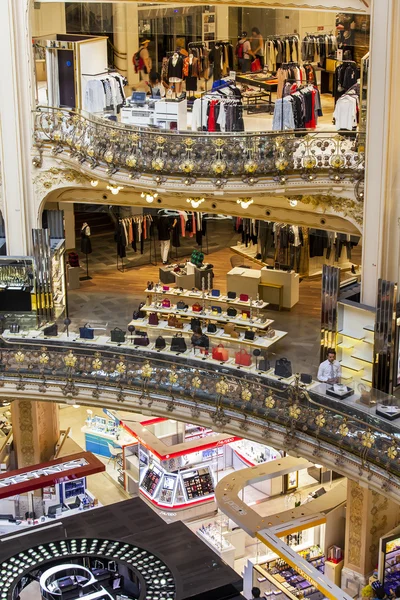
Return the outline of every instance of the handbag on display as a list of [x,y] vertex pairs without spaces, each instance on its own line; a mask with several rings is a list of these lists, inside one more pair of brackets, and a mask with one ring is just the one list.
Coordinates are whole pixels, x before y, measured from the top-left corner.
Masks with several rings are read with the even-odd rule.
[[271,339],[275,337],[276,335],[276,333],[274,329],[270,328],[268,330],[267,328],[266,334],[265,334],[268,339]]
[[217,346],[212,348],[212,358],[218,361],[222,362],[226,362],[229,358],[229,353],[227,349],[221,344]]
[[159,350],[165,349],[166,345],[166,341],[165,340],[162,336],[158,336],[155,342],[155,347],[158,351]]
[[159,324],[159,320],[158,315],[157,313],[151,313],[150,312],[148,321],[149,325],[157,326]]
[[312,375],[304,373],[301,373],[300,378],[301,383],[307,384],[307,385],[312,383]]
[[216,333],[217,329],[217,327],[215,323],[209,323],[207,326],[207,332],[210,333]]
[[236,299],[236,292],[228,291],[227,294],[228,299]]
[[183,334],[177,334],[172,338],[171,343],[171,348],[170,346],[171,351],[176,352],[184,352],[188,349],[187,348],[186,342],[182,335]]
[[250,366],[252,361],[251,356],[246,350],[242,349],[236,353],[235,358],[235,362],[237,365],[244,366]]
[[149,281],[147,284],[147,290],[149,291],[153,290],[154,286],[154,282]]
[[242,302],[248,302],[249,300],[249,296],[246,294],[240,294],[239,300]]
[[250,311],[246,311],[242,310],[242,318],[245,319],[250,318]]
[[10,326],[10,333],[19,333],[20,329],[20,327],[18,323],[11,323]]
[[168,299],[163,299],[162,302],[162,307],[165,308],[170,308],[171,304],[170,300]]
[[188,308],[188,305],[184,303],[186,302],[180,301],[178,301],[177,305],[177,309],[180,310],[184,310]]
[[201,312],[202,310],[202,306],[198,303],[196,303],[192,305],[192,311],[195,312]]
[[86,323],[85,326],[79,328],[80,334],[80,338],[83,339],[94,339],[94,329],[89,326],[88,327]]
[[133,312],[133,317],[132,315],[133,320],[142,319],[146,317],[146,315],[145,311],[141,310],[144,305],[143,301],[142,303],[139,304],[138,309]]
[[207,335],[194,333],[191,338],[191,342],[193,346],[207,348],[209,348],[209,339]]
[[168,318],[168,326],[181,329],[182,327],[183,329],[183,322],[174,315],[170,315]]
[[70,267],[78,267],[80,266],[79,261],[79,256],[77,253],[73,252],[69,252],[68,255],[68,263]]
[[269,359],[263,358],[259,361],[258,368],[258,370],[263,371],[267,371],[271,368]]
[[211,292],[211,296],[214,297],[219,297],[220,295],[220,290],[214,289]]
[[254,341],[255,337],[255,332],[251,330],[246,330],[245,333],[245,339],[247,340]]
[[43,332],[44,336],[57,336],[58,334],[58,328],[56,323],[53,324],[44,328]]
[[235,325],[231,323],[228,323],[224,325],[224,333],[231,336],[232,338],[237,339],[241,336],[240,335],[236,330]]
[[162,290],[165,292],[170,290],[170,287],[169,286],[163,285]]
[[220,314],[222,313],[222,308],[219,306],[212,306],[211,309],[213,313]]
[[190,324],[192,332],[193,331],[199,331],[197,330],[201,329],[201,322],[199,318],[194,317],[192,318],[191,319],[191,324]]
[[277,360],[276,361],[274,374],[280,377],[287,378],[292,376],[292,371],[291,362],[286,358],[282,358]]
[[121,329],[117,327],[110,331],[111,335],[111,342],[122,343],[126,342],[125,341],[125,332]]
[[231,307],[230,306],[227,310],[227,315],[230,317],[236,317],[237,315],[237,310],[235,308]]
[[256,369],[258,369],[258,359],[261,354],[261,350],[256,348],[256,349],[253,350],[253,356],[255,357],[256,361]]
[[146,333],[144,336],[134,338],[134,345],[143,346],[148,346],[150,343],[150,341]]
[[193,250],[190,261],[193,264],[198,267],[202,265],[204,260],[204,256],[203,252],[197,251],[198,250]]

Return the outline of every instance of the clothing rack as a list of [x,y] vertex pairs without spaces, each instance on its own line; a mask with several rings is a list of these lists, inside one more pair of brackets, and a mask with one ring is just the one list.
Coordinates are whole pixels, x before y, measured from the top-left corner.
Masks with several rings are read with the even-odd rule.
[[[146,238],[150,240],[150,257],[149,264],[156,266],[157,264],[156,247],[156,243],[155,236],[151,232],[148,238]],[[149,228],[152,221],[152,215],[137,215],[139,216],[121,217],[118,218],[118,224],[124,221],[139,220],[137,221],[142,222],[146,218],[149,222]],[[133,264],[124,264],[124,258],[119,256],[117,248],[117,271],[124,272],[129,269],[138,266]],[[147,240],[143,240],[143,249],[144,247],[144,242]]]
[[114,73],[118,73],[119,72],[115,69],[106,69],[108,70],[99,73],[93,74],[89,74],[83,73],[82,76],[95,77],[108,74]]

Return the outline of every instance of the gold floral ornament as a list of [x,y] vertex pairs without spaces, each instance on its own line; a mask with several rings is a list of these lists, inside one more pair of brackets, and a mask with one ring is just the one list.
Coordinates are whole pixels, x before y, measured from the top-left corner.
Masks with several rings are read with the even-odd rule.
[[375,440],[375,436],[369,431],[368,431],[363,434],[361,439],[363,447],[370,448],[373,446]]
[[97,371],[98,369],[99,371],[102,367],[102,362],[99,358],[95,358],[92,362],[92,368]]
[[326,419],[324,415],[323,414],[319,414],[315,419],[315,422],[318,428],[323,428],[326,423]]
[[104,155],[104,157],[105,161],[109,164],[113,162],[114,156],[114,154],[112,150],[107,150]]
[[275,400],[272,395],[268,395],[265,400],[265,404],[266,408],[270,409],[274,408],[275,404]]
[[67,367],[71,367],[71,368],[75,366],[77,361],[77,357],[71,352],[69,352],[66,356],[65,355],[64,362]]
[[292,418],[297,420],[300,416],[301,412],[301,410],[297,404],[293,404],[289,409],[289,416]]
[[42,353],[39,358],[39,363],[44,365],[48,363],[49,361],[49,355],[45,353]]
[[127,166],[131,168],[136,166],[137,162],[137,157],[133,154],[131,154],[127,156],[125,161]]
[[25,358],[25,355],[20,351],[18,351],[15,355],[15,361],[18,363],[23,363]]
[[147,379],[151,378],[153,371],[153,370],[149,362],[145,362],[142,369],[142,378]]
[[217,381],[216,388],[217,393],[224,396],[225,395],[228,393],[229,387],[227,383],[223,380],[222,380],[218,382]]
[[79,140],[77,141],[76,141],[74,145],[77,151],[79,152],[81,150],[82,146],[82,144],[80,140]]
[[196,376],[192,378],[191,383],[193,388],[198,389],[200,388],[201,384],[201,379],[197,376]]
[[252,396],[252,395],[249,389],[244,389],[242,392],[241,397],[243,401],[248,402],[251,400]]
[[392,460],[395,460],[398,454],[398,452],[396,446],[393,445],[389,447],[387,451],[388,458]]
[[226,165],[227,166],[225,162],[221,160],[217,160],[213,163],[212,164],[212,169],[214,172],[214,173],[218,175],[223,173],[226,169]]
[[306,169],[312,169],[316,166],[317,162],[316,158],[313,156],[308,156],[303,159],[303,167]]
[[164,160],[160,157],[156,157],[152,162],[152,168],[157,171],[161,171],[164,167]]
[[288,161],[284,158],[278,158],[275,163],[275,166],[278,171],[283,171],[287,168],[288,164]]
[[213,142],[217,147],[222,148],[225,144],[224,140],[220,138],[218,138]]
[[257,162],[256,161],[252,159],[248,159],[244,164],[244,169],[246,173],[251,174],[255,172],[257,170],[258,166]]
[[331,157],[330,163],[333,168],[338,169],[342,168],[344,165],[344,160],[342,156],[338,155],[335,155]]
[[61,130],[58,129],[53,132],[53,137],[55,141],[60,141],[62,137],[62,133]]
[[139,138],[139,134],[135,133],[131,134],[130,137],[131,141],[136,142],[137,142]]
[[173,384],[177,383],[178,379],[178,374],[175,372],[173,371],[169,373],[169,381],[172,385]]
[[126,364],[122,361],[120,361],[116,366],[116,371],[120,374],[122,374],[126,372]]
[[69,135],[66,139],[66,143],[70,146],[74,145],[73,144],[73,136]]
[[340,425],[338,430],[339,434],[343,437],[345,437],[348,435],[349,431],[349,429],[346,423],[347,422],[345,422]]
[[180,168],[183,172],[187,173],[191,173],[194,169],[195,168],[195,164],[193,160],[189,159],[185,159],[180,166]]
[[86,152],[89,157],[93,157],[95,153],[95,150],[93,146],[90,146],[88,147]]
[[189,138],[185,138],[184,143],[187,147],[192,147],[190,146],[194,145],[194,140],[192,138],[188,137]]
[[157,144],[161,146],[166,143],[166,138],[165,138],[162,136],[157,136],[156,141]]

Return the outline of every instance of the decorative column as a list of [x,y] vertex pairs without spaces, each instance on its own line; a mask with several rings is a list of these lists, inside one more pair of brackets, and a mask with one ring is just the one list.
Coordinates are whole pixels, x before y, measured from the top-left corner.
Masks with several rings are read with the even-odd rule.
[[128,41],[128,36],[127,29],[128,25],[127,20],[127,8],[125,3],[117,3],[113,5],[113,22],[114,44],[116,51],[114,55],[115,67],[122,75],[128,77],[128,57],[127,53]]
[[398,525],[400,521],[400,506],[381,494],[362,487],[356,482],[348,480],[346,515],[345,561],[342,573],[342,588],[346,588],[350,582],[357,582],[362,587],[368,582],[368,578],[378,563],[379,553],[379,541],[382,536]]
[[222,5],[218,5],[215,7],[216,21],[216,40],[229,40],[229,6]]
[[33,65],[31,50],[30,19],[29,5],[27,1],[0,0],[0,55],[2,59],[2,88],[3,92],[0,96],[0,122],[2,194],[2,210],[5,223],[7,242],[7,251],[9,255],[25,255],[30,253],[30,229],[36,225],[37,214],[35,208],[33,184],[33,171],[31,151],[32,145],[33,123],[32,110],[34,106]]
[[14,400],[11,405],[14,446],[16,454],[18,469],[50,460],[55,452],[55,447],[59,437],[59,422],[58,407],[57,403],[26,400]]
[[400,246],[399,242],[400,210],[400,192],[398,179],[400,148],[400,113],[397,100],[400,92],[400,81],[396,74],[400,49],[400,5],[398,0],[373,0],[371,8],[371,35],[367,127],[365,197],[362,272],[362,302],[370,306],[376,306],[378,283],[380,278],[395,282],[399,280],[399,268]]
[[135,74],[132,58],[135,52],[137,52],[139,48],[139,35],[138,31],[139,27],[139,22],[138,13],[139,11],[137,3],[132,2],[125,5],[126,17],[125,25],[126,35],[127,69],[128,70],[127,75],[128,81],[131,86],[139,83],[139,74]]

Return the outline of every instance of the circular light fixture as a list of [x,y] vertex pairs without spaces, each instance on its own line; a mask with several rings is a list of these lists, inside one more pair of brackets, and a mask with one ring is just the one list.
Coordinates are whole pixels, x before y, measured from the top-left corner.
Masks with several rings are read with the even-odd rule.
[[237,202],[241,207],[242,209],[246,209],[255,201],[251,198],[241,198],[237,200]]
[[123,186],[118,186],[113,184],[111,185],[107,185],[107,189],[114,195],[116,195],[120,192],[119,191],[123,189]]
[[90,182],[92,187],[97,187],[99,182],[98,180],[91,180],[91,182]]
[[147,201],[145,202],[151,203],[158,197],[158,193],[151,194],[142,192],[141,194],[141,198],[143,198]]
[[186,201],[191,204],[192,208],[198,208],[205,200],[204,198],[200,198],[196,197],[194,198],[188,198]]
[[298,201],[294,199],[290,200],[289,199],[289,203],[291,207],[296,207],[298,203]]

